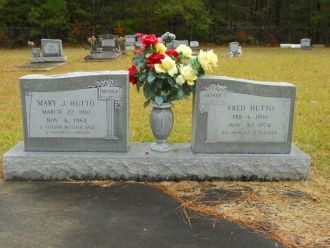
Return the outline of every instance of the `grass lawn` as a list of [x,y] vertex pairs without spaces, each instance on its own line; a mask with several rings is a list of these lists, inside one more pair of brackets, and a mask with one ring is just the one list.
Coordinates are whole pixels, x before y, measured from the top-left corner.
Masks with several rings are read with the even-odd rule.
[[[258,48],[244,48],[244,55],[240,58],[234,59],[226,57],[227,47],[213,47],[219,58],[219,65],[212,74],[258,80],[290,82],[297,86],[297,93],[294,120],[293,142],[312,157],[312,170],[311,177],[305,182],[269,182],[265,183],[255,182],[194,182],[184,181],[177,183],[168,182],[158,183],[152,183],[152,185],[165,191],[182,204],[182,209],[188,208],[216,216],[221,216],[245,226],[267,234],[291,247],[322,247],[330,244],[330,140],[330,48],[316,48],[311,51],[302,51],[298,49]],[[28,61],[30,54],[30,49],[17,49],[13,50],[0,50],[0,175],[2,166],[2,154],[23,138],[22,129],[19,90],[19,77],[28,74],[37,74],[26,71],[15,71],[15,66],[20,65]],[[99,62],[84,62],[83,57],[89,52],[81,48],[66,48],[65,53],[70,60],[67,64],[47,72],[42,72],[38,74],[54,74],[77,71],[113,70],[129,68],[132,57],[131,52],[115,61]],[[131,141],[149,142],[153,139],[149,125],[149,109],[143,109],[143,95],[136,92],[135,87],[130,88],[130,111]],[[191,115],[192,105],[191,99],[174,103],[175,124],[168,142],[189,142],[191,138]],[[214,202],[202,202],[202,197],[211,189],[239,190],[244,193],[237,199],[218,200]],[[193,217],[184,211],[187,218]]]

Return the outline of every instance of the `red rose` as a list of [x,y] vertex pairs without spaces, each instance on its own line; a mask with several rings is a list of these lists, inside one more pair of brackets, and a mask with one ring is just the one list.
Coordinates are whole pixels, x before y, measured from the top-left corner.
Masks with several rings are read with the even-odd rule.
[[153,34],[150,34],[142,36],[141,41],[145,47],[147,47],[151,45],[154,45],[158,43],[158,38]]
[[174,50],[168,50],[165,52],[168,56],[172,56],[176,58],[178,58],[179,55],[177,51],[173,49]]
[[133,84],[134,86],[137,82],[136,73],[137,73],[137,69],[135,65],[132,65],[129,69],[128,67],[129,75],[129,82]]
[[161,54],[157,53],[154,53],[148,57],[146,61],[148,66],[149,67],[153,67],[155,63],[156,64],[161,63],[161,60],[164,59],[165,56]]

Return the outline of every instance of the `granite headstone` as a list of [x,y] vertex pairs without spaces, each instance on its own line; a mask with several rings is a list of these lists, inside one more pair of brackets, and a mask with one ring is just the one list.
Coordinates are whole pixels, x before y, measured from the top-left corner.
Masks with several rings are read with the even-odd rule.
[[242,51],[241,50],[241,46],[240,48],[239,42],[230,42],[229,45],[229,49],[228,56],[231,57],[237,57],[241,55]]
[[194,49],[198,49],[199,47],[199,42],[197,41],[190,41],[190,47]]
[[180,45],[184,45],[189,46],[189,41],[187,40],[174,40],[173,43],[173,47],[174,49],[178,47]]
[[88,60],[109,60],[116,59],[122,54],[121,49],[117,35],[106,34],[104,35],[99,35],[98,38],[98,50],[96,51],[92,51],[90,56],[88,56]]
[[67,57],[63,55],[63,53],[62,40],[58,39],[41,39],[41,44],[42,56],[40,56],[32,57],[30,61],[31,63],[35,63],[54,62],[63,62],[67,61]]
[[295,86],[288,83],[261,82],[248,80],[216,76],[210,77],[203,77],[199,79],[196,84],[196,91],[194,97],[193,126],[193,135],[192,148],[195,153],[262,153],[272,154],[277,153],[290,153],[291,149],[292,129],[294,107],[295,101]]
[[301,38],[300,45],[301,49],[310,49],[311,47],[311,39],[307,38],[303,38],[302,40]]
[[99,45],[102,49],[104,51],[112,51],[116,49],[120,49],[119,44],[118,37],[119,36],[110,34],[106,34],[104,35],[99,35],[98,37]]
[[127,152],[128,148],[128,75],[126,71],[105,71],[101,72],[82,72],[48,76],[44,75],[30,75],[20,78],[22,108],[24,132],[25,151],[106,151]]
[[126,39],[125,44],[126,42],[126,46],[134,46],[135,38],[135,36],[133,35],[126,35],[125,37]]

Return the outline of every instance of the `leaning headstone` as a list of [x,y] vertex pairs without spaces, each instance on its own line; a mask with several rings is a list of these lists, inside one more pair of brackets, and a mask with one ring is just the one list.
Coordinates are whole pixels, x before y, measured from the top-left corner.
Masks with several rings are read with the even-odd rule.
[[302,38],[304,39],[301,39],[300,43],[301,49],[311,49],[311,39],[307,38]]
[[128,79],[127,72],[120,71],[106,72],[82,72],[50,76],[40,75],[33,75],[25,76],[20,79],[24,134],[24,141],[25,151],[109,151],[126,152],[128,148]]
[[240,48],[239,42],[230,42],[229,45],[229,49],[228,56],[231,57],[237,57],[241,55],[242,53],[241,46]]
[[172,45],[174,49],[178,47],[178,46],[182,44],[188,46],[189,46],[189,41],[187,40],[174,40],[173,43],[173,45]]
[[32,63],[36,63],[55,62],[63,62],[67,61],[67,57],[63,55],[63,53],[62,40],[58,39],[41,39],[41,44],[42,56],[38,57],[32,57],[30,61]]
[[193,129],[193,140],[192,147],[194,152],[199,153],[252,153],[256,154],[291,153],[292,130],[295,99],[295,86],[288,83],[282,83],[262,82],[222,77],[202,77],[196,84],[196,92],[194,100]]

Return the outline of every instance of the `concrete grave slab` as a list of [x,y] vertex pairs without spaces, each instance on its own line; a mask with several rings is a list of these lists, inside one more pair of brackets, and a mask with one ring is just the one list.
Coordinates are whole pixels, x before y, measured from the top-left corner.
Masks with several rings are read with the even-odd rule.
[[14,69],[12,70],[19,71],[19,70],[26,71],[48,71],[60,66],[67,64],[65,63],[59,62],[61,63],[27,63],[18,66]]
[[0,181],[0,246],[7,248],[55,247],[88,248],[92,247],[99,248],[109,247],[124,248],[142,247],[147,248],[159,247],[164,248],[180,248],[185,247],[194,248],[227,247],[243,248],[247,247],[266,248],[278,248],[283,246],[271,239],[244,229],[240,226],[222,219],[216,219],[209,217],[191,218],[191,227],[184,223],[184,219],[177,204],[165,194],[144,184],[118,184],[108,187],[103,187],[86,184],[55,182],[25,182],[5,183]]

